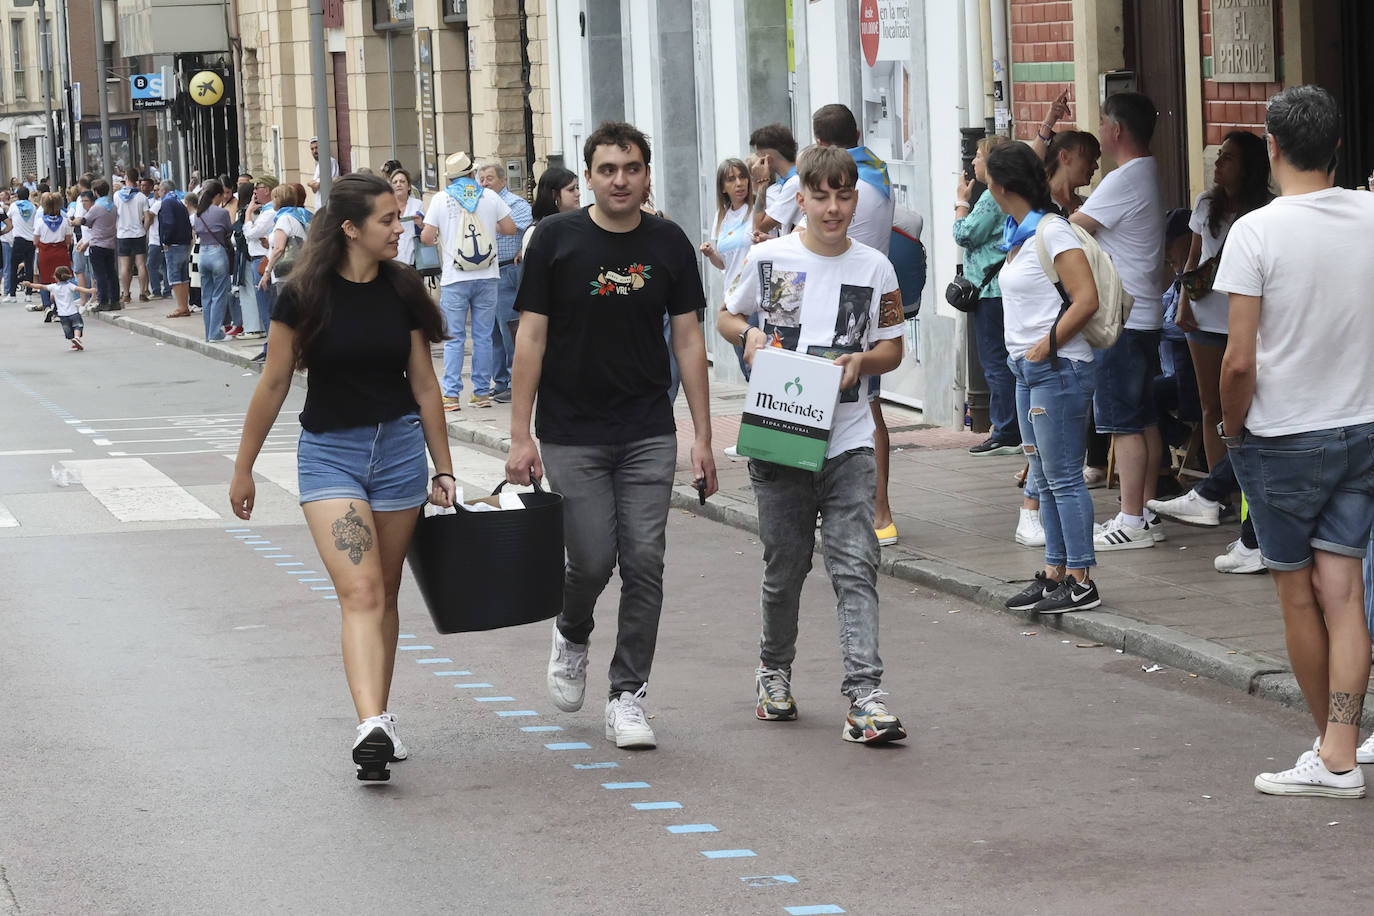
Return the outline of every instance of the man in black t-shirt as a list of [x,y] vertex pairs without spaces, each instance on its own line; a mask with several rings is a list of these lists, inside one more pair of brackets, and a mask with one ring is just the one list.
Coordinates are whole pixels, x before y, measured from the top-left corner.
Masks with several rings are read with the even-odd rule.
[[661,607],[666,525],[677,455],[675,422],[669,397],[669,351],[662,331],[665,313],[671,322],[671,342],[694,423],[693,471],[707,496],[718,489],[712,450],[705,346],[697,315],[705,305],[695,248],[678,226],[639,209],[650,183],[650,146],[642,133],[627,123],[605,122],[584,143],[585,181],[596,197],[593,206],[544,218],[531,238],[515,308],[522,313],[512,376],[512,424],[507,479],[521,485],[544,475],[540,451],[529,431],[537,391],[536,431],[554,483],[563,495],[567,561],[563,609],[555,624],[547,678],[551,701],[565,712],[581,708],[594,606],[618,563],[621,577],[619,628],[611,666],[605,735],[620,747],[653,747],[656,743],[641,706],[653,660]]

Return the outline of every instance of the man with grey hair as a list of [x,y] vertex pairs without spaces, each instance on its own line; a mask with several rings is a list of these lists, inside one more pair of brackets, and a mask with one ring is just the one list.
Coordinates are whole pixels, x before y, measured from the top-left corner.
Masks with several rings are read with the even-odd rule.
[[1374,761],[1374,738],[1356,748],[1370,669],[1370,632],[1365,618],[1361,561],[1368,547],[1374,510],[1374,315],[1367,298],[1374,287],[1374,259],[1367,257],[1368,240],[1374,236],[1374,195],[1333,187],[1334,162],[1343,131],[1336,99],[1316,86],[1285,89],[1268,103],[1265,138],[1273,177],[1282,196],[1236,220],[1230,231],[1213,288],[1229,293],[1229,336],[1220,378],[1223,420],[1218,429],[1249,503],[1264,564],[1270,569],[1281,606],[1290,661],[1320,736],[1291,769],[1257,776],[1254,785],[1265,794],[1363,798],[1366,784],[1358,763]]
[[519,317],[514,305],[521,274],[519,259],[523,235],[533,221],[531,209],[527,201],[508,189],[504,165],[497,161],[485,161],[478,168],[478,181],[485,188],[495,192],[508,207],[517,230],[515,235],[497,235],[496,240],[499,269],[495,326],[492,337],[492,400],[499,403],[511,403],[511,369],[513,364],[515,327]]

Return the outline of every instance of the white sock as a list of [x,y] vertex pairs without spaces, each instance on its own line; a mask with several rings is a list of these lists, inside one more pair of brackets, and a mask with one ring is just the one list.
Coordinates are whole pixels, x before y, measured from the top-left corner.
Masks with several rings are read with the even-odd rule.
[[1142,516],[1146,522],[1152,525],[1158,523],[1159,519],[1158,515],[1147,507],[1143,512]]
[[1145,527],[1145,520],[1143,516],[1137,515],[1131,515],[1121,512],[1118,517],[1124,526],[1136,529],[1141,529]]

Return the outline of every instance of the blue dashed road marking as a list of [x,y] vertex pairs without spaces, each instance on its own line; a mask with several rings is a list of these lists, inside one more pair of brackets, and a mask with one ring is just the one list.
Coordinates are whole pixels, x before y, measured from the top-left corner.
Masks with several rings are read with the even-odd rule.
[[590,749],[590,745],[584,742],[565,742],[561,743],[549,743],[544,745],[546,749],[558,751],[573,750],[581,750]]
[[588,764],[573,764],[574,768],[580,770],[602,769],[609,768],[618,768],[619,764],[615,762],[599,762]]
[[683,834],[702,833],[719,832],[718,828],[710,824],[686,824],[682,825],[672,825],[666,827],[667,831],[674,834]]
[[707,850],[700,852],[704,856],[711,859],[742,858],[749,857],[755,857],[756,853],[751,850],[745,849],[725,849],[723,850]]
[[397,647],[401,651],[418,651],[425,650],[432,651],[434,647],[427,645],[406,645]]
[[[281,549],[274,546],[256,547],[252,548],[256,551],[271,551],[278,550]],[[246,544],[252,542],[245,542]]]
[[542,725],[538,726],[525,726],[521,728],[521,731],[526,732],[550,732],[561,731],[563,730],[561,726],[551,725]]
[[537,712],[533,710],[504,710],[496,712],[499,717],[524,717],[537,716]]
[[466,670],[462,671],[437,671],[432,673],[436,676],[442,677],[461,676],[465,677],[467,676],[471,676],[471,672]]
[[304,562],[296,561],[283,562],[279,561],[274,564],[280,567],[295,567],[304,566]]
[[418,664],[428,664],[451,663],[453,662],[450,658],[427,658],[423,659],[416,659]]
[[602,788],[609,790],[614,790],[637,789],[650,788],[650,784],[646,782],[615,782],[611,783],[606,783],[602,784]]
[[266,559],[288,559],[292,557],[292,555],[286,554],[265,554],[264,557]]
[[[317,571],[313,570],[292,570],[287,572],[288,575],[315,575]],[[302,581],[327,581],[324,579],[318,579],[316,580],[299,580]]]
[[775,875],[771,876],[757,876],[741,877],[740,880],[750,887],[759,887],[776,886],[786,884],[797,884],[799,880],[795,877],[790,875]]
[[414,639],[416,635],[412,634],[399,634],[397,639]]
[[[462,684],[454,684],[453,687],[457,689],[489,689],[493,686],[489,683],[464,683]],[[494,700],[496,698],[482,698]]]
[[[491,696],[489,697],[479,697],[473,698],[478,702],[513,702],[515,698],[510,696]],[[454,685],[458,687],[471,686],[485,686],[489,687],[491,685]]]
[[633,803],[632,807],[637,810],[643,811],[650,810],[662,810],[681,809],[682,805],[678,802],[672,801],[665,801],[661,802],[649,802]]
[[[331,586],[312,586],[310,587],[312,591],[332,591],[336,590],[334,586],[330,585]],[[404,649],[408,648],[403,646],[398,648]]]
[[822,905],[790,906],[785,908],[785,912],[793,916],[822,916],[822,914],[843,914],[847,911],[836,905],[830,904]]

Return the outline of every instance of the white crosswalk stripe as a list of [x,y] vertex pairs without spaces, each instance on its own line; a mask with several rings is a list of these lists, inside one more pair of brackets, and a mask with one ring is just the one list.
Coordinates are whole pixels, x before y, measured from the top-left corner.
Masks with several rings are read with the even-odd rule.
[[82,486],[116,518],[122,521],[169,521],[191,519],[220,519],[221,515],[198,500],[169,477],[141,458],[113,458],[89,460],[65,461],[61,465],[78,472]]
[[0,528],[19,527],[19,522],[6,506],[0,502]]
[[[254,465],[254,473],[270,481],[295,496],[299,497],[296,455],[295,450],[288,452],[261,452]],[[226,455],[231,462],[236,460],[237,454]]]

